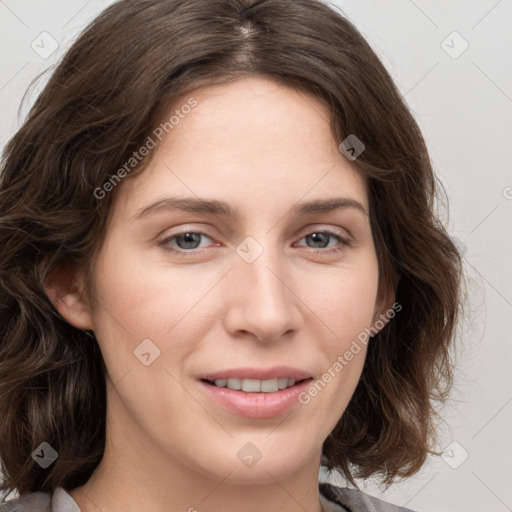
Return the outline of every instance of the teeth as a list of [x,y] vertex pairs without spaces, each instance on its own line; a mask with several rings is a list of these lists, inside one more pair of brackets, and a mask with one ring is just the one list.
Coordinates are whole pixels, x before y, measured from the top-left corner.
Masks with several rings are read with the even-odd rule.
[[[233,378],[229,378],[231,379],[227,379],[227,386],[225,386],[231,389],[238,390],[242,389],[241,388],[241,380],[239,379]],[[221,381],[223,380],[221,379],[220,379]]]
[[288,385],[288,379],[286,378],[279,378],[278,381],[278,387],[279,389],[283,389],[287,387]]
[[241,383],[242,387],[242,391],[249,392],[260,392],[261,390],[261,386],[262,382],[258,380],[252,379],[242,379]]
[[296,379],[281,378],[277,378],[265,380],[229,378],[230,379],[219,379],[215,380],[215,385],[218,387],[226,387],[235,390],[240,390],[246,392],[264,392],[269,393],[284,389],[292,386],[296,383]]
[[275,378],[273,379],[272,379],[261,381],[260,390],[262,392],[275,392],[279,390],[279,379]]

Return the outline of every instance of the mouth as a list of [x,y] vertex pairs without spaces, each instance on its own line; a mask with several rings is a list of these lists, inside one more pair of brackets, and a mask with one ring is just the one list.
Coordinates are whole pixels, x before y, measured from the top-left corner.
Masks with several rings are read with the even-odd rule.
[[254,419],[274,418],[283,414],[299,404],[299,396],[301,392],[305,391],[313,377],[310,373],[288,367],[276,367],[272,369],[241,368],[223,371],[197,377],[201,388],[206,396],[215,406],[219,406],[224,410],[236,415]]
[[220,388],[225,388],[246,393],[274,393],[284,389],[287,389],[299,384],[307,380],[311,380],[311,378],[301,379],[297,380],[293,378],[281,377],[263,380],[255,379],[226,378],[213,380],[201,379],[204,382],[210,385]]

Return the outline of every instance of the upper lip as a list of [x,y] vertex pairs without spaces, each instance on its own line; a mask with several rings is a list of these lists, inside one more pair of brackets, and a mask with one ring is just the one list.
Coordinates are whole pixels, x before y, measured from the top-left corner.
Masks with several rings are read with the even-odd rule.
[[241,367],[222,370],[212,373],[198,375],[198,379],[205,380],[214,381],[218,379],[238,378],[239,379],[248,379],[267,380],[275,378],[283,378],[294,379],[297,381],[306,379],[312,377],[312,376],[309,372],[288,366],[276,366],[269,368]]

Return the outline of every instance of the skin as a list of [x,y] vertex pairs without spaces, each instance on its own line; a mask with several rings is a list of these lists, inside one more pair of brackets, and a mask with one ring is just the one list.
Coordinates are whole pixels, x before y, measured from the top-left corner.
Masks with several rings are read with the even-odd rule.
[[[63,316],[75,326],[94,331],[107,366],[107,439],[104,458],[87,483],[68,492],[84,512],[196,510],[202,512],[266,511],[271,510],[321,512],[317,482],[322,444],[341,417],[355,389],[364,363],[365,347],[306,405],[297,403],[291,411],[270,419],[249,419],[221,409],[202,392],[196,378],[201,373],[242,366],[267,367],[282,364],[306,370],[317,379],[350,347],[351,342],[384,311],[378,299],[378,264],[368,215],[351,207],[299,217],[290,211],[297,202],[340,197],[352,198],[369,211],[365,179],[340,152],[329,128],[329,111],[316,98],[256,76],[218,86],[199,89],[192,95],[199,103],[153,151],[151,163],[141,174],[121,182],[103,245],[95,263],[95,301],[91,307],[80,298],[84,283],[78,272],[57,274],[46,290]],[[170,195],[224,201],[238,212],[237,218],[167,209],[135,221],[132,215],[149,204]],[[133,353],[143,339],[151,339],[161,354],[147,367]],[[252,263],[247,263],[235,249],[250,235],[264,250]],[[242,464],[236,453],[249,441],[261,452],[261,459],[250,468]],[[159,242],[185,231],[207,233],[188,241],[178,237],[159,246]],[[327,230],[350,240],[347,246],[333,237],[312,235]],[[172,106],[185,104],[190,94]]]

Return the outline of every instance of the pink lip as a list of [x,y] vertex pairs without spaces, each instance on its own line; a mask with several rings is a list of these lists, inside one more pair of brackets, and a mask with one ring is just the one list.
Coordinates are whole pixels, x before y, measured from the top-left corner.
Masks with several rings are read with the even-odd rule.
[[258,392],[254,393],[248,393],[241,391],[217,387],[208,383],[203,381],[199,381],[200,386],[205,392],[207,396],[219,405],[232,413],[250,418],[260,419],[276,417],[287,411],[299,403],[298,397],[300,393],[306,390],[310,383],[310,379],[298,383],[291,387],[271,393]]
[[238,378],[241,379],[245,378],[249,379],[266,380],[276,378],[283,378],[294,379],[297,381],[309,378],[313,375],[309,373],[289,366],[275,366],[267,369],[261,368],[255,368],[245,367],[228,369],[215,372],[216,373],[205,374],[197,376],[197,379],[214,381],[218,379]]
[[[280,416],[295,406],[299,403],[299,395],[306,390],[311,380],[310,375],[294,370],[290,374],[281,367],[276,374],[275,369],[265,371],[255,370],[248,371],[244,370],[214,373],[203,378],[211,381],[222,377],[238,375],[232,378],[256,378],[261,380],[292,375],[298,376],[297,380],[303,380],[291,387],[270,393],[260,392],[249,393],[241,391],[218,387],[202,380],[197,381],[209,399],[228,411],[237,415],[255,419],[262,419]],[[293,376],[289,378],[297,378]]]

